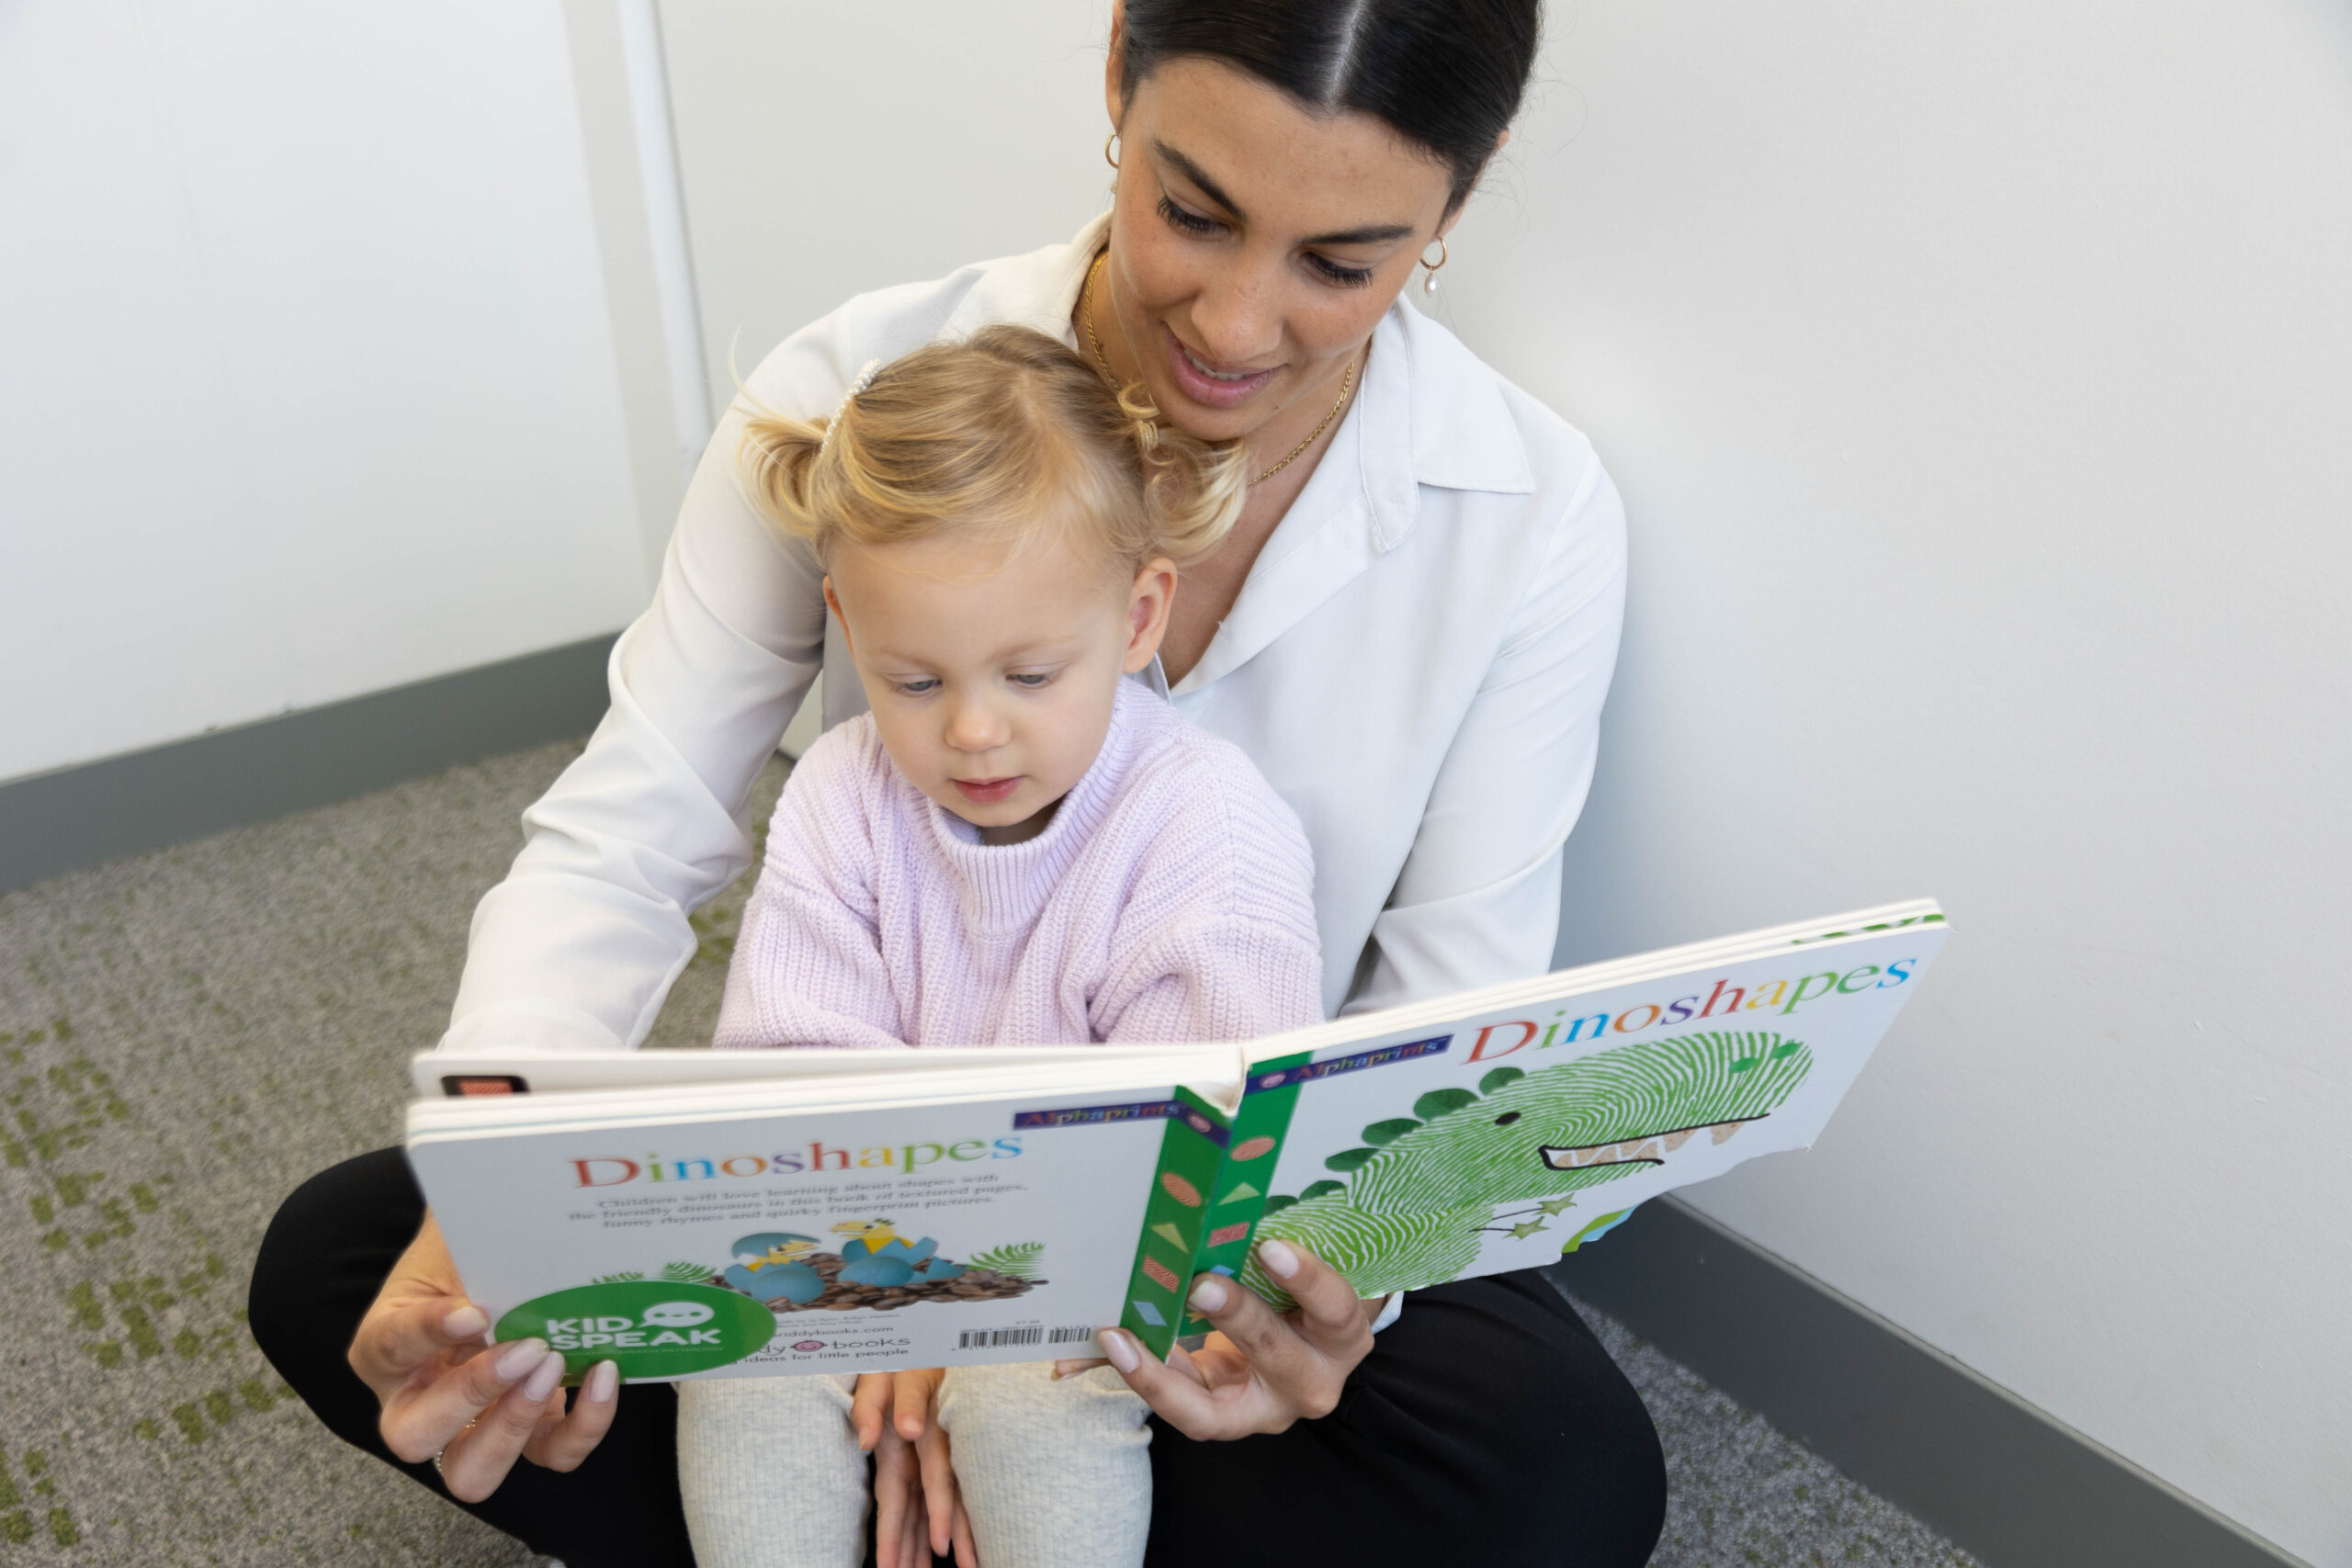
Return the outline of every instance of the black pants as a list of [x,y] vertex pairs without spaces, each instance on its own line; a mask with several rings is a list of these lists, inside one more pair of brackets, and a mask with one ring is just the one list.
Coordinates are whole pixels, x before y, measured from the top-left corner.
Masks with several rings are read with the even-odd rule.
[[[1563,1298],[1532,1271],[1418,1291],[1353,1376],[1331,1416],[1232,1443],[1194,1443],[1156,1422],[1151,1450],[1155,1489],[1148,1562],[1154,1566],[1376,1564],[1416,1559],[1496,1568],[1630,1568],[1646,1562],[1663,1522],[1666,1480],[1657,1434],[1635,1393]],[[334,1434],[446,1496],[432,1464],[401,1465],[380,1442],[378,1403],[344,1359],[359,1321],[421,1223],[424,1201],[400,1151],[383,1149],[344,1163],[309,1180],[280,1207],[259,1252],[250,1299],[251,1329],[271,1363]],[[667,1384],[628,1388],[611,1432],[579,1471],[562,1475],[520,1461],[497,1492],[467,1510],[574,1568],[692,1563],[675,1478],[675,1394]]]

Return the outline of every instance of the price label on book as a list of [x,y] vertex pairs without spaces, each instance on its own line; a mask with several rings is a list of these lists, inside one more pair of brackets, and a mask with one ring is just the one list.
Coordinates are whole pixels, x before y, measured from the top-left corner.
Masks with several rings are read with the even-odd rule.
[[653,1280],[611,1281],[577,1287],[537,1297],[508,1312],[496,1325],[495,1337],[500,1343],[537,1336],[565,1356],[567,1372],[575,1378],[600,1360],[612,1359],[625,1380],[672,1379],[730,1364],[763,1349],[775,1331],[776,1320],[766,1307],[737,1292],[706,1285]]

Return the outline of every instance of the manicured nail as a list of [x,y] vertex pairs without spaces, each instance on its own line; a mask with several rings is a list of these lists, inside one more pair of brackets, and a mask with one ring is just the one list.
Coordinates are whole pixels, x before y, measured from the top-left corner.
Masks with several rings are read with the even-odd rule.
[[1124,1334],[1110,1329],[1098,1332],[1098,1340],[1105,1355],[1121,1373],[1132,1372],[1140,1365],[1138,1351]]
[[468,1303],[446,1315],[442,1327],[446,1334],[454,1338],[463,1340],[480,1337],[489,1326],[486,1315],[480,1308]]
[[564,1374],[566,1359],[560,1354],[549,1350],[542,1361],[523,1384],[522,1392],[527,1401],[544,1401],[551,1394]]
[[493,1366],[495,1374],[501,1382],[513,1382],[536,1366],[550,1348],[543,1339],[532,1337],[515,1342],[500,1353]]
[[583,1382],[583,1397],[593,1403],[604,1403],[613,1398],[616,1391],[618,1377],[616,1363],[608,1360],[596,1363]]
[[1266,1269],[1279,1279],[1288,1279],[1295,1275],[1301,1268],[1301,1258],[1295,1250],[1281,1240],[1268,1239],[1261,1244],[1258,1249],[1258,1259]]
[[1229,1292],[1224,1281],[1211,1274],[1196,1280],[1190,1293],[1189,1302],[1193,1308],[1204,1314],[1220,1311],[1226,1306],[1229,1298]]

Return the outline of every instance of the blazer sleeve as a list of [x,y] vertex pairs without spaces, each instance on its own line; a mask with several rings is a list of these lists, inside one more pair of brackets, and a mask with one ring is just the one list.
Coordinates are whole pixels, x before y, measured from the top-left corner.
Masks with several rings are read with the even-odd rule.
[[1563,847],[1585,804],[1597,761],[1601,711],[1614,670],[1623,616],[1626,567],[1625,522],[1621,498],[1595,454],[1577,437],[1585,462],[1510,626],[1436,776],[1418,832],[1390,899],[1374,924],[1368,969],[1340,1011],[1351,1014],[1540,974],[1551,968],[1562,894]]
[[[740,397],[720,422],[688,487],[650,606],[616,641],[607,670],[611,706],[582,753],[522,818],[526,840],[506,876],[477,906],[462,978],[443,1043],[521,1048],[637,1047],[695,946],[687,917],[748,868],[752,855],[746,806],[751,786],[822,665],[825,622],[820,571],[806,548],[781,540],[754,513],[736,485],[733,463],[748,410]],[[807,417],[831,412],[864,356],[893,356],[933,336],[971,280],[958,277],[863,297],[786,340],[753,373],[747,389],[765,407]]]

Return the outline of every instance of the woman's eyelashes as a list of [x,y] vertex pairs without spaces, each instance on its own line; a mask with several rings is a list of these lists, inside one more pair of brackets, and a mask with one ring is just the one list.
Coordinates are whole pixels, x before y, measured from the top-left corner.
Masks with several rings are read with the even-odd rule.
[[1308,265],[1327,281],[1341,287],[1355,288],[1367,285],[1373,278],[1374,269],[1367,267],[1354,267],[1343,265],[1312,252],[1305,254]]
[[[1372,282],[1374,268],[1347,265],[1314,252],[1303,253],[1306,265],[1321,281],[1343,288],[1361,288]],[[1222,221],[1187,209],[1164,194],[1158,204],[1159,213],[1171,227],[1190,236],[1207,239],[1223,231],[1227,227]]]
[[1192,235],[1204,237],[1216,234],[1225,227],[1221,222],[1206,216],[1192,212],[1180,206],[1170,197],[1163,194],[1157,207],[1163,219],[1179,231]]

